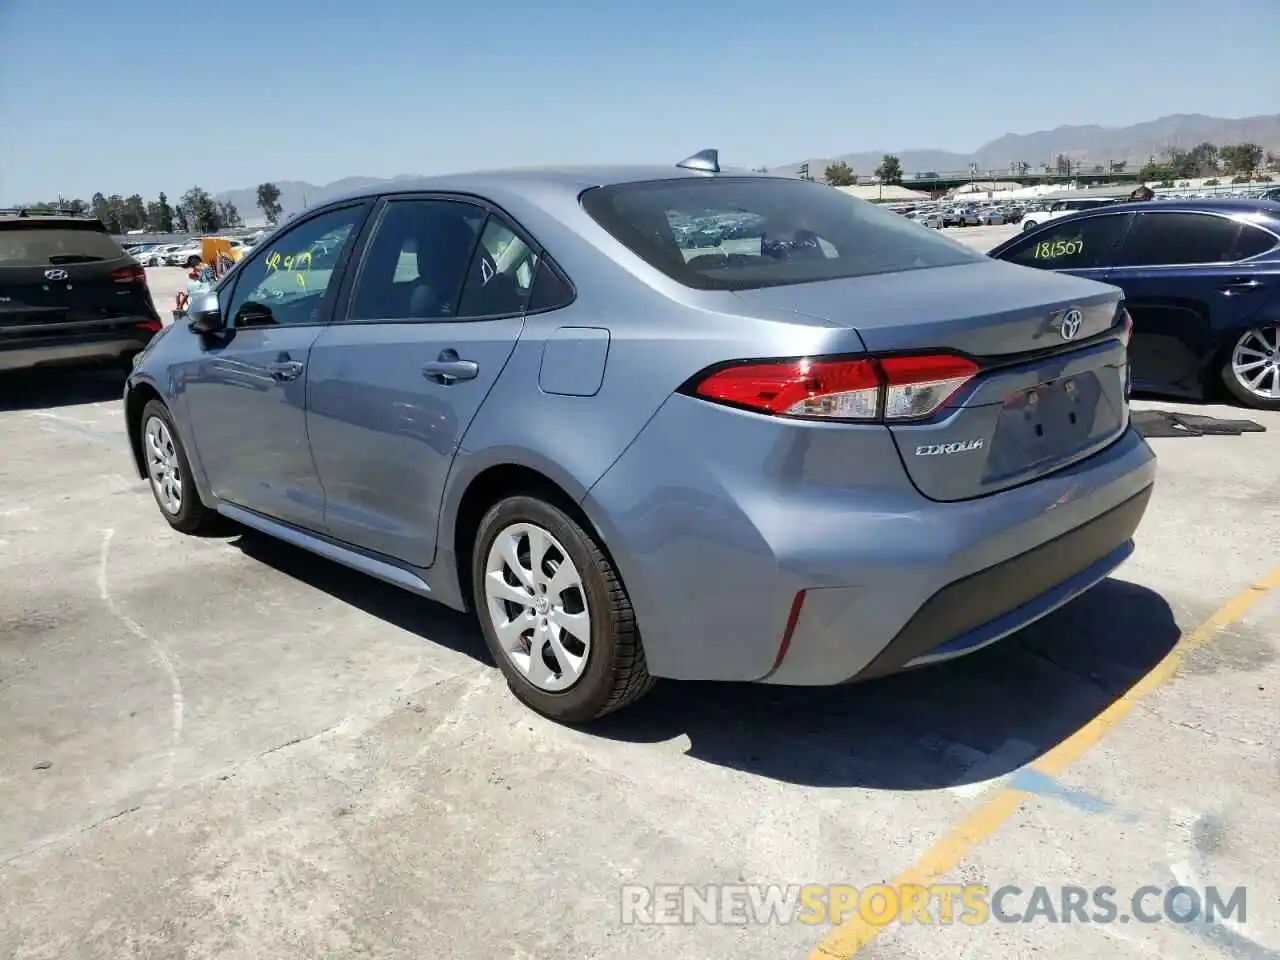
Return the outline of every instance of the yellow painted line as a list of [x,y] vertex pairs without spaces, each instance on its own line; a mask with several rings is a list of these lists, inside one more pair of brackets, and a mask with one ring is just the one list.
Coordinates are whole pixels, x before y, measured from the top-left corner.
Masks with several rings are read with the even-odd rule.
[[[1219,632],[1237,621],[1270,592],[1280,587],[1280,567],[1276,567],[1255,583],[1232,598],[1196,628],[1184,636],[1158,664],[1092,720],[1028,766],[1045,775],[1057,775],[1090,750],[1133,711],[1138,704],[1177,673],[1189,655],[1209,644]],[[900,893],[905,886],[934,884],[958,867],[971,850],[992,834],[1017,811],[1029,794],[1004,786],[969,813],[961,823],[933,844],[914,865],[892,881],[891,886]],[[809,955],[808,960],[847,960],[876,938],[886,927],[868,923],[859,916],[833,930]]]

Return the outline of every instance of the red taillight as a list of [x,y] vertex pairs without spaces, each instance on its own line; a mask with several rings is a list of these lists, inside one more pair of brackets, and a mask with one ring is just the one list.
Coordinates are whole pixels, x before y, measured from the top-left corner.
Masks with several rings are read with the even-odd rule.
[[816,360],[795,360],[752,362],[725,367],[713,372],[697,385],[695,393],[703,398],[745,407],[761,412],[778,415],[867,420],[877,417],[880,380],[873,361],[864,359]]
[[145,285],[147,280],[145,269],[140,265],[135,265],[124,267],[111,271],[110,278],[114,283],[141,283]]
[[979,370],[975,362],[950,354],[905,357],[779,360],[746,362],[717,368],[699,381],[693,391],[696,396],[769,414],[822,419],[864,421],[917,419],[931,415],[948,401]]
[[153,332],[158,332],[163,328],[163,324],[158,320],[148,320],[139,322],[134,326],[138,329]]
[[949,355],[927,355],[885,358],[880,361],[886,380],[884,415],[886,420],[916,419],[931,415],[947,403],[978,371],[977,364],[965,358]]

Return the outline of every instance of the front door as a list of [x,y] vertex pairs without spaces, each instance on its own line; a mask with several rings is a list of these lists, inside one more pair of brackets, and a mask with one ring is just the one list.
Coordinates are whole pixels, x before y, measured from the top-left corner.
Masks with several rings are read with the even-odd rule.
[[506,364],[520,334],[536,259],[532,246],[503,218],[476,204],[442,197],[389,199],[381,206],[357,275],[333,324],[324,330],[312,349],[308,387],[308,430],[319,476],[326,492],[325,522],[330,535],[355,546],[424,568],[434,561],[439,510],[447,474],[465,431]]
[[344,258],[369,207],[357,204],[326,210],[298,224],[256,253],[229,277],[220,297],[229,329],[203,339],[201,355],[180,371],[193,441],[213,491],[218,498],[287,523],[315,530],[323,530],[324,497],[307,440],[305,402],[311,349],[328,317]]

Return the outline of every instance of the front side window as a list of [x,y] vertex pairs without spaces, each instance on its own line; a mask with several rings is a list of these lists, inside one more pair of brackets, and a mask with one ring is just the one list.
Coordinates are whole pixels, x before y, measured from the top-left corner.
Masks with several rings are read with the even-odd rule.
[[348,248],[364,215],[364,205],[354,205],[325,212],[304,222],[273,239],[270,246],[258,251],[234,274],[235,286],[226,312],[235,327],[289,325],[321,322],[323,305],[338,267],[341,254]]
[[1125,243],[1121,262],[1128,266],[1185,265],[1227,262],[1234,260],[1242,225],[1228,218],[1199,213],[1169,212],[1139,213]]
[[683,285],[706,290],[738,290],[940,267],[981,261],[982,255],[912,221],[828,187],[804,181],[775,178],[714,177],[627,183],[594,188],[582,195],[582,206],[595,221],[641,259]]
[[1119,245],[1125,234],[1131,214],[1101,214],[1058,222],[1022,241],[1000,255],[999,259],[1022,265],[1046,269],[1084,269],[1106,267],[1114,264]]

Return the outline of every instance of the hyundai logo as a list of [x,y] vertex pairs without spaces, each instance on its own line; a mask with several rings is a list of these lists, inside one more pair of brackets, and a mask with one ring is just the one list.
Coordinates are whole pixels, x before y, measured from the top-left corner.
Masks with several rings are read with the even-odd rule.
[[1059,330],[1061,338],[1066,341],[1074,339],[1078,334],[1081,328],[1083,321],[1083,316],[1081,311],[1077,309],[1070,309],[1064,314],[1060,324]]
[[61,269],[52,269],[44,271],[44,279],[51,281],[60,281],[68,279],[68,271]]

